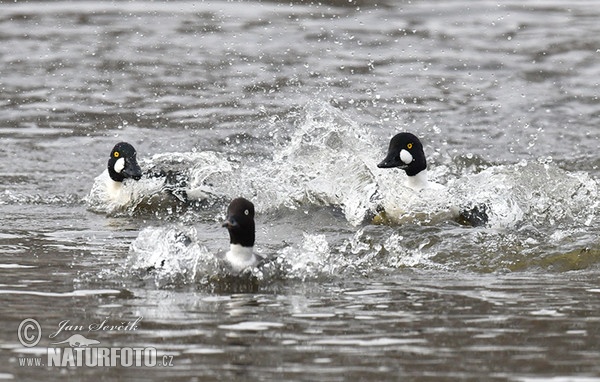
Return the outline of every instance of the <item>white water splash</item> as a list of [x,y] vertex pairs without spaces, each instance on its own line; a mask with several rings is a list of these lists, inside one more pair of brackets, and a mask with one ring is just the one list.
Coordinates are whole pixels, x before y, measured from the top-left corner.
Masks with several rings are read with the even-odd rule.
[[[193,179],[189,184],[210,186],[211,194],[227,200],[241,195],[254,201],[257,210],[269,223],[293,225],[281,229],[285,236],[302,237],[282,248],[279,244],[271,244],[277,248],[263,254],[270,259],[265,268],[255,273],[261,280],[334,278],[376,274],[400,267],[485,269],[490,271],[519,266],[540,253],[540,246],[560,247],[563,240],[577,242],[588,226],[596,224],[598,213],[598,182],[585,173],[571,173],[562,170],[554,163],[521,163],[509,165],[484,165],[453,173],[454,162],[433,164],[428,175],[445,186],[416,192],[405,186],[406,176],[403,171],[375,168],[388,142],[374,142],[373,138],[340,111],[328,105],[312,103],[305,108],[303,116],[291,132],[289,142],[275,148],[272,157],[250,158],[209,154],[162,154],[150,160],[167,166],[187,168],[186,179]],[[169,253],[176,263],[167,267],[174,274],[180,271],[192,279],[219,271],[207,265],[211,261],[199,260],[192,271],[191,264],[209,253],[196,243],[195,232],[186,235],[196,244],[182,246],[176,234],[152,237],[141,231],[135,252],[145,252],[144,258],[150,265],[140,261],[139,268],[155,266],[156,258]],[[353,234],[336,237],[322,230],[318,221],[303,220],[303,214],[288,220],[289,209],[306,210],[335,205],[341,209],[346,222],[359,227]],[[460,227],[453,221],[459,210],[484,205],[490,219],[487,225],[476,229]],[[397,210],[400,218],[395,225],[376,227],[367,223],[380,205]],[[142,245],[166,239],[158,255]]]
[[487,169],[478,174],[463,177],[452,182],[453,195],[456,199],[465,201],[470,199],[473,205],[482,204],[489,206],[490,218],[490,227],[510,227],[523,223],[541,227],[566,225],[572,228],[579,226],[589,226],[596,217],[598,206],[598,183],[586,173],[570,173],[562,170],[552,164],[522,163],[513,165],[497,166]]
[[122,182],[114,182],[110,177],[107,169],[103,173],[96,177],[89,194],[85,199],[89,209],[95,212],[111,214],[120,212],[133,211],[143,200],[161,192],[163,188],[164,180],[155,178],[144,178],[137,181],[130,179],[126,179]]
[[187,197],[193,200],[215,198],[228,194],[226,185],[232,181],[236,165],[228,160],[224,154],[210,151],[203,152],[191,152],[183,153],[177,152],[156,154],[146,161],[141,161],[141,165],[147,168],[146,172],[162,174],[167,178],[166,188],[175,188],[175,190],[185,191]]
[[[484,206],[489,217],[488,227],[499,228],[515,227],[520,224],[553,225],[568,221],[589,226],[596,219],[599,201],[597,195],[598,184],[585,173],[570,173],[561,170],[553,163],[526,163],[492,166],[484,169],[470,168],[470,172],[450,173],[453,164],[436,163],[429,170],[430,177],[441,182],[446,186],[415,191],[405,186],[407,175],[400,169],[378,169],[376,164],[385,151],[388,142],[377,142],[364,127],[360,126],[341,111],[324,102],[313,101],[307,104],[298,118],[287,142],[280,146],[274,145],[272,157],[253,158],[242,153],[226,155],[212,152],[174,153],[158,154],[141,163],[149,173],[163,174],[164,183],[153,184],[151,178],[129,183],[122,187],[129,189],[125,198],[131,201],[125,208],[133,209],[142,204],[158,209],[171,205],[151,199],[157,194],[174,193],[183,190],[189,195],[225,203],[232,198],[243,196],[253,201],[258,212],[273,212],[282,208],[297,209],[309,207],[330,206],[339,207],[350,224],[356,226],[366,223],[383,207],[395,224],[436,225],[457,219],[459,211]],[[109,211],[115,207],[93,198],[94,190],[88,199],[92,209]],[[397,133],[392,126],[390,135]]]
[[313,102],[305,107],[303,120],[299,121],[288,144],[274,151],[272,163],[262,163],[260,171],[248,171],[254,179],[253,188],[256,192],[256,202],[260,210],[266,210],[283,206],[294,209],[304,205],[329,206],[339,206],[350,224],[359,225],[376,206],[377,187],[372,173],[374,162],[371,156],[372,139],[369,133],[330,105]]
[[133,271],[139,271],[142,275],[153,277],[158,286],[192,283],[205,276],[209,276],[218,273],[220,268],[218,259],[203,246],[198,243],[197,234],[195,227],[187,227],[178,224],[161,227],[148,227],[142,230],[132,243],[130,249],[130,254],[127,260],[127,268]]

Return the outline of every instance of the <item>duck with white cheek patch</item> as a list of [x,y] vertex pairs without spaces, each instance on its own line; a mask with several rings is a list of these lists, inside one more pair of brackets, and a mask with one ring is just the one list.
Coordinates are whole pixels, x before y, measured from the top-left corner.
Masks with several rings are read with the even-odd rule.
[[[114,146],[110,154],[107,169],[95,179],[93,186],[86,200],[90,209],[97,212],[113,213],[141,209],[145,211],[156,212],[160,210],[170,211],[174,209],[181,210],[193,205],[198,199],[188,197],[188,190],[184,188],[178,173],[171,171],[147,171],[142,172],[136,158],[136,149],[130,144],[123,141]],[[193,190],[196,196],[202,194],[197,190]]]
[[[407,177],[406,186],[414,191],[429,190],[439,193],[446,193],[447,191],[445,186],[428,180],[427,169],[427,164],[423,146],[419,138],[412,134],[407,132],[403,132],[396,135],[391,139],[386,157],[377,166],[380,168],[399,168],[405,171]],[[487,206],[478,206],[462,211],[456,208],[449,208],[448,211],[452,217],[460,223],[466,225],[479,226],[484,225],[488,222],[487,210]],[[396,222],[400,222],[402,219],[400,206],[384,206],[384,211],[375,217],[374,223]]]
[[427,165],[422,143],[416,136],[410,133],[399,133],[391,139],[387,155],[385,159],[378,164],[378,168],[392,168],[396,167],[405,171],[408,177],[405,185],[414,190],[419,190],[427,188],[443,189],[442,185],[435,183],[429,181],[427,175]]
[[142,171],[137,161],[135,148],[130,144],[126,142],[120,142],[115,145],[111,151],[106,170],[96,178],[87,199],[88,204],[90,208],[99,212],[109,212],[126,206],[131,203],[135,193],[131,182],[138,182],[142,177]]
[[120,142],[114,146],[111,152],[107,168],[110,177],[113,182],[113,187],[119,187],[125,179],[129,179],[140,180],[142,176],[142,171],[136,159],[137,153],[133,146],[131,144],[124,142]]

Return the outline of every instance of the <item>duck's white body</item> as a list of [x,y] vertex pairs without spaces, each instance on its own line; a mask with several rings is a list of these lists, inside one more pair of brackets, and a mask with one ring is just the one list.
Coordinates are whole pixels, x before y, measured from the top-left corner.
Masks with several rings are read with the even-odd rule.
[[428,180],[427,170],[423,170],[416,175],[412,176],[408,176],[405,184],[409,188],[415,191],[419,191],[425,189],[444,191],[446,190],[446,187],[438,183],[432,182]]
[[428,181],[426,170],[415,176],[410,177],[401,185],[396,187],[392,190],[385,192],[385,196],[382,201],[383,212],[375,217],[374,222],[380,224],[390,223],[395,224],[404,224],[418,222],[423,223],[433,223],[455,218],[458,214],[458,210],[451,207],[451,199],[447,187],[438,183]]
[[106,170],[95,178],[92,188],[87,198],[87,201],[90,207],[99,211],[108,211],[122,208],[130,204],[134,193],[128,182],[117,182],[111,179],[108,170]]
[[90,208],[99,212],[110,212],[123,207],[131,203],[135,196],[135,191],[134,187],[130,186],[142,178],[142,172],[140,167],[137,162],[135,148],[127,142],[120,142],[115,145],[112,150],[108,161],[107,168],[99,176],[95,178],[92,188],[86,200]]

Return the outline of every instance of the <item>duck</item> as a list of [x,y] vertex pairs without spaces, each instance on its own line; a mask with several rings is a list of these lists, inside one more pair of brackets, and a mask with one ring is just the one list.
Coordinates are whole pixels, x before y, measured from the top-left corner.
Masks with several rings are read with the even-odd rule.
[[118,142],[111,151],[107,167],[95,180],[91,190],[86,200],[90,209],[94,211],[110,213],[122,211],[147,210],[155,214],[158,209],[168,211],[176,210],[181,212],[190,207],[195,207],[208,200],[216,199],[216,196],[210,193],[207,186],[201,185],[193,189],[188,188],[189,176],[186,169],[172,168],[170,161],[177,161],[177,155],[173,154],[156,155],[151,159],[145,162],[145,171],[142,170],[137,160],[137,152],[133,145],[127,142]]
[[221,225],[228,230],[230,241],[230,247],[223,257],[225,264],[230,268],[233,273],[240,273],[246,269],[256,267],[263,259],[254,252],[255,236],[255,221],[254,223],[255,209],[253,203],[243,197],[239,197],[231,201],[227,209],[227,215],[226,219]]
[[232,200],[227,207],[226,219],[222,222],[221,226],[227,229],[229,234],[229,249],[215,252],[210,250],[198,242],[196,230],[194,227],[184,227],[173,224],[161,227],[148,227],[142,230],[131,246],[132,257],[134,268],[145,269],[146,273],[158,276],[176,274],[186,275],[191,277],[190,281],[194,280],[200,258],[208,279],[213,281],[224,280],[230,277],[235,278],[250,273],[256,267],[260,266],[265,259],[254,251],[255,237],[256,233],[254,220],[255,214],[254,203],[241,197]]
[[[405,183],[406,187],[416,192],[420,193],[424,190],[430,190],[435,193],[445,193],[447,191],[445,186],[429,180],[427,170],[427,162],[422,142],[416,135],[408,132],[402,132],[393,136],[390,141],[386,157],[381,162],[377,164],[377,168],[386,169],[398,168],[404,171],[407,176]],[[465,209],[450,208],[450,213],[457,222],[462,225],[467,225],[475,227],[487,224],[488,220],[488,209],[486,205],[478,205]],[[389,216],[387,209],[383,209],[374,219],[374,223],[380,223],[391,220],[399,221],[398,216]],[[398,214],[397,208],[392,214]]]
[[141,168],[137,160],[137,151],[130,143],[124,142],[119,142],[111,150],[106,169],[95,179],[91,190],[87,198],[88,203],[92,209],[106,211],[124,207],[131,202],[134,193],[131,186],[131,182],[138,182],[143,176]]
[[404,132],[395,135],[390,141],[388,151],[386,157],[376,166],[379,168],[399,168],[405,171],[407,176],[406,186],[413,190],[417,191],[425,188],[442,189],[442,185],[428,180],[427,169],[427,163],[422,143],[413,133]]
[[140,180],[142,176],[142,171],[137,161],[137,152],[133,146],[126,142],[119,142],[112,148],[110,156],[107,166],[107,170],[111,179],[116,187],[120,186],[125,179],[129,179]]

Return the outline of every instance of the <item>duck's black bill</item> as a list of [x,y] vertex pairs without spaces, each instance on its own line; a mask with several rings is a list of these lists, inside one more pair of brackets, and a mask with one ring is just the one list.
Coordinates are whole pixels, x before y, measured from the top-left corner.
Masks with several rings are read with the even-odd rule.
[[386,158],[377,165],[378,168],[387,168],[406,167],[406,164],[401,161],[400,159],[395,156],[391,158],[389,157]]
[[126,178],[130,178],[136,180],[136,181],[141,179],[142,175],[142,171],[139,165],[135,159],[129,159],[128,161],[127,159],[125,166],[122,171],[122,175]]
[[228,229],[231,229],[239,226],[238,222],[232,217],[228,217],[222,224],[222,227],[224,227]]

